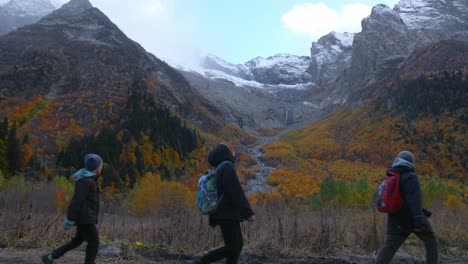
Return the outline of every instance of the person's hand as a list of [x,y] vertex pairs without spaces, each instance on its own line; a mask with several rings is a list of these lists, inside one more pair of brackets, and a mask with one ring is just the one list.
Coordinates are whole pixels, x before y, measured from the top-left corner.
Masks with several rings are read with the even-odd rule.
[[256,219],[255,215],[254,215],[250,217],[247,221],[251,223],[255,222],[256,220]]
[[76,222],[72,220],[66,219],[63,224],[64,229],[68,229],[67,230],[71,228],[76,225]]

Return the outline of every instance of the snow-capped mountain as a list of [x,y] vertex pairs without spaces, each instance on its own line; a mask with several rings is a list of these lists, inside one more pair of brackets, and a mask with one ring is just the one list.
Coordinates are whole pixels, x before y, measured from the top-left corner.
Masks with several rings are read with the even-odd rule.
[[206,98],[220,109],[220,113],[226,121],[231,121],[244,128],[254,130],[261,128],[276,128],[300,122],[306,122],[315,119],[323,110],[320,100],[313,100],[315,85],[310,82],[310,74],[306,72],[310,62],[310,58],[306,56],[298,56],[286,54],[279,54],[268,58],[257,57],[243,64],[233,64],[213,55],[206,55],[202,59],[199,67],[189,67],[177,66],[192,86],[196,89]]
[[208,76],[212,78],[220,78],[242,83],[249,86],[279,86],[290,87],[310,83],[312,77],[306,71],[310,64],[310,58],[306,56],[299,56],[287,54],[279,54],[266,58],[258,57],[249,61],[244,64],[233,64],[225,61],[213,55],[208,55],[202,59],[201,66],[203,72]]
[[244,64],[233,64],[226,61],[212,54],[208,54],[202,59],[201,63],[201,67],[208,70],[213,70],[222,72],[229,75],[249,81],[253,81],[254,77],[249,68]]
[[[362,31],[356,34],[332,32],[322,37],[316,42],[312,43],[310,58],[283,54],[265,58],[257,58],[243,64],[233,64],[211,55],[204,58],[199,69],[194,70],[200,75],[190,77],[189,81],[194,85],[214,103],[226,101],[228,111],[238,117],[249,118],[251,125],[270,126],[263,120],[280,120],[264,113],[277,113],[273,116],[281,116],[277,110],[269,111],[286,102],[287,108],[303,116],[312,115],[317,111],[326,111],[327,107],[348,103],[360,104],[363,97],[357,96],[376,82],[384,82],[395,75],[410,59],[410,55],[416,51],[443,40],[457,40],[468,41],[468,0],[402,0],[393,8],[383,5],[376,5],[369,16],[362,20]],[[257,113],[252,105],[262,110]],[[197,79],[203,76],[206,80]],[[252,87],[265,89],[249,89]],[[295,88],[288,90],[283,88]],[[266,98],[266,102],[261,102]]]
[[306,56],[299,56],[287,54],[279,54],[266,58],[258,57],[250,61],[245,64],[250,70],[256,81],[267,84],[274,85],[284,84],[289,85],[293,85],[301,83],[306,83],[311,81],[311,76],[306,71],[310,64],[310,57]]
[[7,33],[25,25],[32,24],[40,20],[44,16],[49,14],[55,10],[55,6],[48,0],[12,0],[0,7],[0,35]]
[[334,82],[339,73],[346,67],[348,67],[351,61],[352,45],[355,33],[344,33],[332,32],[322,37],[316,42],[312,43],[311,54],[311,62],[308,71],[311,75],[314,82],[319,86],[326,86]]

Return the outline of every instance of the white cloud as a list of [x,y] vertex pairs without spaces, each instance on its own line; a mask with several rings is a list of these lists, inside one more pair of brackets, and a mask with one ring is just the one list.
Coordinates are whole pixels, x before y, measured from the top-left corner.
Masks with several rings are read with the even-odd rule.
[[64,4],[70,0],[50,0],[50,1],[54,6],[58,8],[62,6]]
[[324,3],[306,3],[297,5],[296,5],[289,11],[282,16],[282,20],[284,27],[298,34],[310,36],[312,39],[316,39],[331,32],[331,31],[357,33],[361,31],[361,20],[369,15],[370,15],[372,7],[368,5],[359,3],[351,4],[347,4],[343,6],[338,11],[329,7]]
[[180,15],[180,10],[176,10],[175,1],[171,0],[91,0],[92,4],[106,14],[127,36],[140,44],[148,51],[160,58],[174,64],[190,65],[198,63],[199,48],[204,46],[200,43],[199,24],[198,18],[194,16]]
[[[179,10],[175,9],[175,0],[90,0],[93,6],[98,8],[112,20],[128,37],[142,45],[145,49],[160,58],[170,63],[189,66],[198,64],[202,46],[198,20],[196,16],[181,15]],[[51,3],[58,8],[71,0],[50,0]],[[11,0],[0,0],[0,5],[10,1]]]
[[[160,58],[170,63],[184,65],[198,65],[201,54],[201,47],[206,47],[202,43],[198,17],[185,14],[180,14],[181,10],[176,10],[175,4],[175,0],[90,0],[93,6],[98,8],[112,20],[128,37],[142,45],[145,49]],[[58,8],[71,0],[50,0],[51,3]],[[11,0],[0,0],[0,5],[10,1]]]

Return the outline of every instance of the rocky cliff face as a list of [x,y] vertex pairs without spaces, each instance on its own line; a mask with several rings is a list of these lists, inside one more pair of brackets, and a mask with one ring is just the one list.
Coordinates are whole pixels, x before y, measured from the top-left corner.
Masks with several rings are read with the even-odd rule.
[[417,49],[442,40],[453,39],[468,41],[468,2],[460,0],[445,1],[435,0],[402,0],[392,9],[384,5],[378,5],[373,8],[371,15],[362,21],[362,32],[356,34],[352,50],[352,59],[350,73],[347,79],[349,86],[355,89],[382,79],[398,70],[410,53]]
[[350,33],[344,33],[332,32],[324,36],[312,44],[311,53],[311,63],[308,71],[311,75],[312,81],[317,85],[323,87],[327,87],[334,83],[339,74],[347,67],[349,67],[351,59],[352,45],[354,37],[354,34]]
[[352,51],[351,73],[349,81],[353,87],[366,82],[371,82],[377,79],[381,79],[390,70],[395,70],[399,68],[408,55],[415,47],[415,36],[410,33],[405,23],[395,11],[384,5],[377,5],[372,10],[371,15],[362,21],[362,32],[356,34]]
[[370,16],[362,20],[362,31],[353,36],[349,34],[345,35],[333,32],[321,38],[312,44],[311,53],[311,64],[308,70],[312,77],[312,81],[318,86],[324,89],[323,97],[329,98],[327,102],[340,104],[346,102],[349,95],[373,83],[384,80],[397,72],[405,63],[411,53],[416,50],[425,47],[442,40],[455,40],[468,41],[468,1],[458,0],[441,1],[437,0],[401,0],[393,9],[384,5],[378,5],[373,8]]
[[23,26],[35,23],[40,20],[44,16],[50,14],[55,8],[49,0],[12,0],[0,7],[0,35],[7,33]]

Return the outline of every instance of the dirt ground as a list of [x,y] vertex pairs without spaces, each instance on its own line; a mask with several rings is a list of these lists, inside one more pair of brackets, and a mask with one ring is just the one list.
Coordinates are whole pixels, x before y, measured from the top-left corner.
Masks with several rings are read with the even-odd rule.
[[[374,258],[370,257],[356,256],[330,257],[292,257],[265,255],[255,255],[247,253],[242,255],[240,263],[249,264],[259,264],[263,263],[282,264],[344,264],[373,263]],[[156,263],[169,264],[184,263],[185,256],[171,255],[162,255],[147,253],[124,258],[120,257],[112,257],[98,256],[97,263],[108,264],[112,263],[121,264],[151,264]],[[23,250],[13,249],[0,249],[0,263],[5,264],[40,264],[40,257],[46,250],[32,249]],[[54,262],[58,264],[76,264],[83,263],[84,251],[72,251],[59,260]],[[397,257],[392,263],[398,264],[423,263],[423,261],[408,257]],[[441,263],[450,263],[455,264],[468,263],[468,258],[462,259],[463,258],[454,259],[443,257]]]

